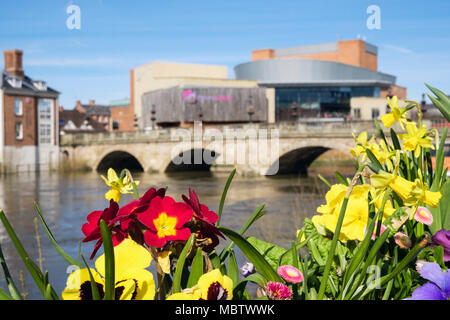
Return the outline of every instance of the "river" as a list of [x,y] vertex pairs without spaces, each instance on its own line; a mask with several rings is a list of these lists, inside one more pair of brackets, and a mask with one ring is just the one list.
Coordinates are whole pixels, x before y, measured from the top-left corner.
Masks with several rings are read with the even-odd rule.
[[[40,246],[36,237],[36,230],[34,200],[38,203],[53,234],[63,249],[77,259],[79,243],[84,237],[81,231],[82,224],[86,222],[86,217],[91,211],[104,209],[109,203],[104,197],[107,188],[97,172],[78,172],[69,174],[57,173],[30,173],[11,175],[0,178],[0,208],[3,209],[28,253],[38,266],[42,263],[43,271],[48,270],[50,282],[59,295],[64,288],[69,270],[66,261],[61,258],[52,245],[40,224],[38,228]],[[250,228],[246,235],[252,235],[287,248],[295,237],[296,230],[301,227],[303,218],[313,216],[317,207],[324,202],[324,195],[327,189],[326,185],[316,177],[324,169],[323,175],[330,176],[334,170],[338,169],[349,176],[353,170],[347,166],[340,168],[325,167],[313,172],[307,177],[294,176],[262,177],[247,177],[235,176],[227,195],[221,225],[230,228],[238,230],[256,208],[262,203],[266,204],[267,213]],[[188,194],[188,187],[194,188],[201,202],[216,212],[228,174],[224,173],[193,173],[163,174],[135,173],[135,179],[142,181],[138,189],[142,195],[149,187],[168,187],[168,194],[177,201],[182,201],[181,194]],[[26,299],[42,299],[40,292],[17,253],[2,224],[0,230],[0,240],[4,256],[17,287],[27,294]],[[90,255],[94,243],[81,243],[81,251],[86,258]],[[0,287],[6,290],[3,272],[0,272]],[[121,205],[133,199],[132,195],[122,196]],[[238,265],[245,263],[245,258],[238,253]],[[24,281],[19,281],[22,273]],[[43,259],[39,262],[40,254]]]

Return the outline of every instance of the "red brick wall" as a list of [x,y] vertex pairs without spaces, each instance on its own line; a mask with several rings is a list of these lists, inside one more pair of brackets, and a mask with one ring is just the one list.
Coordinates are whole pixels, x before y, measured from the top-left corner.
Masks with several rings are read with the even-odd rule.
[[[17,96],[4,94],[4,111],[5,141],[5,145],[10,146],[30,146],[38,144],[38,99],[31,96]],[[54,138],[55,144],[58,144],[58,125],[57,100],[53,99],[54,107]],[[17,140],[15,134],[15,124],[17,121],[21,121],[23,130],[23,139]],[[21,99],[22,103],[22,116],[15,115],[14,104],[15,98]]]
[[[116,132],[133,131],[135,130],[134,123],[134,109],[131,105],[129,106],[119,106],[111,107],[111,129],[110,131]],[[114,131],[113,127],[112,123],[116,120],[119,124],[119,129]]]
[[[5,145],[12,146],[24,146],[37,145],[37,103],[36,98],[32,97],[19,96],[15,96],[4,94],[4,111],[5,141]],[[15,138],[15,124],[17,121],[21,121],[23,130],[23,139],[19,140]],[[22,100],[22,116],[15,115],[14,108],[14,101],[16,97]]]

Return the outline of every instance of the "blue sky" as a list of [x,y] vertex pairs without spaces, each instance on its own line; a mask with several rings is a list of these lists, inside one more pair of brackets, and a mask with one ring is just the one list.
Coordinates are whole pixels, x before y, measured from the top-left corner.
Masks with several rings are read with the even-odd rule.
[[[24,50],[24,67],[26,74],[33,78],[46,80],[49,85],[61,92],[60,104],[69,109],[74,107],[76,100],[87,101],[94,98],[98,103],[107,103],[111,100],[129,97],[129,72],[133,67],[153,61],[169,61],[226,65],[229,70],[229,77],[234,78],[233,66],[251,60],[251,49],[287,47],[332,42],[360,37],[379,48],[379,71],[397,76],[397,85],[407,86],[409,99],[420,100],[423,92],[427,92],[425,82],[450,94],[450,0],[414,1],[410,0],[368,1],[363,0],[321,1],[279,0],[249,1],[241,0],[147,1],[91,0],[66,1],[60,0],[16,0],[0,2],[0,50],[16,48]],[[81,30],[69,30],[66,25],[67,15],[66,8],[72,4],[78,5],[81,10]],[[369,15],[366,11],[367,7],[374,4],[381,8],[381,30],[369,30],[366,25]]]

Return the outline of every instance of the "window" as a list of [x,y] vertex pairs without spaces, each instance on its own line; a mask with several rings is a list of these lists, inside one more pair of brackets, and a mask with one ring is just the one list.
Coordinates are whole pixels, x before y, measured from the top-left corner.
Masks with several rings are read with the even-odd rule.
[[14,101],[14,111],[15,115],[19,116],[23,115],[23,108],[22,99],[18,98],[15,98]]
[[117,121],[113,121],[112,125],[113,129],[114,130],[118,130],[119,128],[119,122]]
[[378,118],[380,114],[379,110],[380,109],[372,108],[372,119],[378,119]]
[[52,100],[40,99],[39,102],[39,144],[53,144],[53,129],[52,112],[53,104]]
[[354,116],[355,119],[360,119],[361,117],[361,115],[360,108],[356,108],[353,110]]
[[15,124],[15,136],[16,140],[22,140],[23,138],[23,128],[22,123],[21,121],[17,121]]

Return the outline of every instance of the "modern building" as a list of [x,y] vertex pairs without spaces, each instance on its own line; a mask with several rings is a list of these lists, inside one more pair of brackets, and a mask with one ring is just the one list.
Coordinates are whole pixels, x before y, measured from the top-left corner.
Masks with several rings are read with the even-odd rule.
[[354,97],[364,97],[383,98],[389,95],[396,95],[400,98],[406,98],[406,88],[397,85],[395,76],[378,71],[378,51],[377,47],[358,39],[322,44],[286,48],[253,50],[252,55],[252,61],[240,64],[234,68],[236,79],[257,80],[259,87],[273,88],[275,92],[275,111],[277,120],[292,120],[301,117],[318,117],[349,116],[351,107],[350,100]]
[[196,120],[201,120],[205,123],[227,123],[257,121],[273,122],[274,105],[272,89],[260,88],[257,81],[241,79],[237,80],[228,78],[227,66],[176,63],[154,62],[132,69],[130,74],[131,104],[137,118],[140,128],[150,128],[158,126],[171,126],[188,125]]
[[58,119],[57,104],[59,93],[47,85],[45,81],[32,79],[24,74],[22,62],[23,51],[19,50],[6,50],[4,54],[4,69],[0,74],[0,169],[2,173],[45,170],[56,168],[59,162]]

